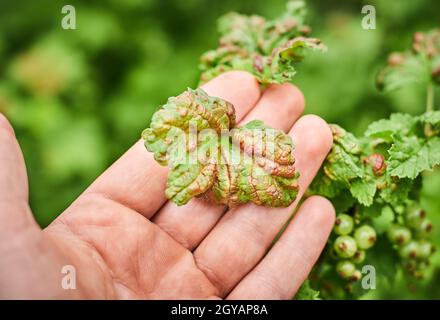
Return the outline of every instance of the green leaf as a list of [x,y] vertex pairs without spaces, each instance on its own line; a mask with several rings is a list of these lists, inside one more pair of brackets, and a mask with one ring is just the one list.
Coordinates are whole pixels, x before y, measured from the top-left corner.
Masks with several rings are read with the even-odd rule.
[[392,135],[398,133],[402,135],[406,135],[409,132],[416,122],[415,118],[410,115],[398,113],[399,114],[394,114],[388,119],[384,119],[371,123],[365,133],[366,136],[377,138],[381,138],[388,142],[392,141]]
[[319,296],[320,296],[320,292],[312,288],[310,284],[310,280],[306,279],[304,282],[301,286],[297,292],[295,296],[295,300],[321,300]]
[[321,169],[316,176],[309,188],[309,192],[313,194],[318,194],[329,198],[333,198],[339,195],[344,188],[344,184],[337,181],[332,180],[326,175],[322,169]]
[[359,155],[360,154],[362,150],[360,141],[352,134],[348,132],[339,126],[331,123],[330,127],[332,131],[333,135],[333,139],[335,144],[341,146],[345,152],[351,154],[355,155]]
[[376,182],[372,179],[357,179],[352,182],[350,187],[350,191],[353,197],[357,199],[361,205],[368,206],[372,205],[376,191]]
[[231,163],[232,157],[224,157],[226,152],[222,150],[223,164],[219,164],[217,172],[218,177],[213,187],[214,195],[218,203],[222,203],[231,206],[251,201],[256,204],[274,207],[286,207],[296,198],[298,191],[297,180],[299,176],[294,167],[293,148],[292,138],[279,130],[275,130],[267,126],[262,121],[252,121],[242,127],[231,131],[232,145],[231,150],[243,155],[239,163]]
[[334,143],[332,150],[328,156],[326,162],[323,167],[323,169],[327,177],[334,181],[339,181],[348,185],[352,179],[363,177],[363,171],[360,163],[359,154],[361,150],[359,142],[352,134],[347,132],[337,125],[331,125]]
[[160,164],[165,165],[170,161],[178,163],[182,162],[182,154],[185,150],[181,147],[186,145],[192,137],[191,132],[212,129],[219,133],[223,130],[227,130],[235,125],[235,111],[233,105],[219,98],[209,96],[201,89],[194,90],[189,89],[177,97],[170,97],[165,105],[153,115],[150,128],[146,129],[142,134],[147,150],[153,153],[155,158]]
[[384,91],[392,91],[413,84],[421,84],[425,86],[429,84],[438,84],[440,79],[439,63],[440,59],[440,29],[435,29],[426,33],[417,32],[414,36],[410,50],[402,53],[393,53],[389,56],[387,65],[378,73],[377,80],[377,86]]
[[349,183],[349,181],[355,178],[362,177],[363,172],[359,165],[357,157],[354,156],[344,151],[344,149],[337,145],[335,145],[327,158],[328,162],[325,163],[324,168],[325,173],[331,180],[344,182],[345,183]]
[[380,89],[386,92],[388,92],[396,90],[411,84],[428,84],[430,77],[428,66],[428,62],[423,55],[419,55],[403,54],[401,58],[402,59],[402,63],[386,66],[378,75],[378,84]]
[[440,164],[440,137],[435,137],[427,141],[418,138],[414,136],[410,137],[399,137],[389,151],[388,168],[390,175],[399,177],[400,178],[406,178],[415,179],[423,170],[432,170],[434,166]]
[[230,13],[219,19],[218,30],[221,36],[217,49],[209,51],[202,55],[200,64],[201,76],[201,82],[205,82],[224,72],[231,70],[244,70],[253,74],[261,84],[290,82],[296,73],[295,63],[302,61],[307,52],[317,50],[322,51],[326,49],[319,39],[306,37],[310,29],[304,24],[305,6],[303,1],[292,1],[287,3],[287,10],[280,16],[270,21],[257,15],[247,16],[236,13]]
[[380,189],[380,198],[394,207],[402,204],[408,199],[410,191],[413,189],[414,180],[408,178],[400,179],[396,179],[387,175],[385,185]]

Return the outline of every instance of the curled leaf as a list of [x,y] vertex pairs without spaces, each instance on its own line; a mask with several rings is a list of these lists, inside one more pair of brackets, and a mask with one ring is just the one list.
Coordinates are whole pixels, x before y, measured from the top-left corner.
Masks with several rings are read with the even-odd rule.
[[310,32],[310,28],[303,23],[306,12],[304,3],[300,1],[289,1],[285,13],[271,21],[262,17],[254,15],[250,16],[241,15],[236,13],[230,13],[219,19],[218,29],[221,36],[218,48],[207,52],[201,58],[200,68],[202,72],[201,82],[205,82],[224,72],[231,70],[244,70],[253,74],[261,84],[282,83],[291,81],[296,72],[294,64],[300,61],[304,58],[306,51],[315,50],[325,51],[327,49],[318,39],[306,37]]
[[292,153],[293,145],[290,137],[283,132],[266,126],[260,121],[252,121],[244,126],[231,131],[232,150],[236,149],[241,156],[240,162],[235,163],[227,159],[218,168],[218,175],[213,187],[214,195],[218,202],[231,206],[241,203],[252,202],[258,205],[263,205],[275,207],[286,207],[295,200],[298,190],[298,174],[295,170],[294,164],[295,160]]
[[[176,155],[169,150],[180,150],[185,136],[183,133],[189,134],[190,130],[201,131],[205,129],[212,129],[219,133],[223,130],[228,130],[235,125],[235,111],[233,105],[219,98],[208,96],[202,89],[194,90],[189,89],[177,97],[170,97],[165,105],[153,115],[150,127],[143,132],[142,136],[144,139],[147,150],[154,153],[154,157],[161,165],[167,165],[169,160],[179,160],[175,158],[183,154]],[[185,143],[191,143],[191,141],[185,141]]]
[[163,165],[168,165],[170,169],[167,182],[166,197],[179,205],[186,204],[191,198],[202,195],[214,199],[218,203],[232,206],[242,203],[252,202],[256,204],[274,207],[284,207],[290,205],[296,198],[298,191],[298,174],[294,168],[293,144],[291,138],[283,132],[269,127],[260,121],[252,121],[241,127],[235,127],[235,111],[231,104],[221,99],[209,96],[201,89],[193,90],[189,89],[180,95],[169,99],[167,103],[153,115],[151,126],[142,133],[147,150],[153,153],[156,160]]

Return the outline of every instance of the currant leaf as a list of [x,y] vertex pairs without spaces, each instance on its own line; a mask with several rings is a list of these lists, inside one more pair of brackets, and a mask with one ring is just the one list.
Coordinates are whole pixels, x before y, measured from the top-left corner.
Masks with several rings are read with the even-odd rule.
[[440,164],[440,137],[435,137],[425,142],[425,141],[414,136],[409,137],[399,137],[392,146],[389,151],[389,159],[388,161],[389,171],[392,176],[396,176],[400,178],[407,178],[414,179],[423,171],[428,170],[432,170],[434,166]]
[[221,73],[231,70],[244,70],[253,74],[261,84],[290,82],[296,73],[295,63],[300,62],[308,51],[325,51],[326,47],[318,39],[306,37],[311,29],[303,23],[306,12],[303,1],[292,1],[287,4],[286,12],[273,20],[267,20],[262,17],[254,15],[250,16],[241,15],[237,13],[230,13],[219,19],[218,28],[221,37],[217,49],[209,51],[202,55],[200,66],[202,83],[208,81]]
[[170,169],[165,193],[167,198],[179,205],[184,205],[195,196],[205,196],[219,203],[232,206],[242,203],[252,202],[256,204],[274,207],[286,207],[294,201],[298,192],[298,174],[295,170],[292,139],[282,131],[271,128],[258,120],[252,121],[241,127],[235,127],[235,111],[231,104],[218,98],[208,96],[202,89],[189,89],[179,96],[170,98],[166,104],[153,115],[151,126],[142,133],[147,150],[153,153],[156,160],[162,165],[168,165]]

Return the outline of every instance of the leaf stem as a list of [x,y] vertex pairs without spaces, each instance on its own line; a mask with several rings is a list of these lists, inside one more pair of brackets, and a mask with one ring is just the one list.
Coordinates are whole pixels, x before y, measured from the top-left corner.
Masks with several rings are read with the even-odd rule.
[[434,86],[432,82],[428,83],[427,90],[426,108],[426,112],[433,111],[434,109]]
[[[434,86],[432,82],[429,82],[427,88],[426,110],[426,112],[430,112],[434,110]],[[432,128],[432,127],[430,124],[426,123],[425,125],[424,132],[426,137],[431,137],[433,133]]]

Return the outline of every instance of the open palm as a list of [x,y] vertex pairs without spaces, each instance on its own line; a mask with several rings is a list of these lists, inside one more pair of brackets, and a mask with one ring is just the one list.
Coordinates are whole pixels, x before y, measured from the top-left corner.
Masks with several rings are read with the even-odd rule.
[[[301,116],[305,105],[302,95],[293,85],[271,85],[261,92],[255,78],[244,72],[229,72],[207,83],[203,88],[211,95],[220,97],[234,104],[238,120],[242,122],[259,119],[290,134],[295,144],[296,168],[301,173],[299,198],[289,208],[268,208],[247,204],[228,210],[223,206],[209,203],[202,199],[193,199],[187,206],[177,207],[164,197],[167,168],[159,166],[139,141],[105,172],[46,229],[41,230],[34,221],[28,204],[27,177],[20,149],[9,123],[0,114],[0,257],[0,298],[111,298],[181,299],[200,298],[258,299],[287,299],[292,297],[307,276],[325,244],[334,220],[334,208],[325,198],[311,197],[304,201],[280,239],[271,247],[273,240],[292,214],[331,147],[332,139],[330,130],[323,120],[315,116]],[[67,290],[62,287],[63,269],[66,265],[74,267],[76,275],[76,290]]]

